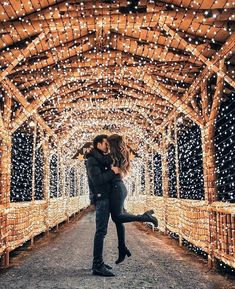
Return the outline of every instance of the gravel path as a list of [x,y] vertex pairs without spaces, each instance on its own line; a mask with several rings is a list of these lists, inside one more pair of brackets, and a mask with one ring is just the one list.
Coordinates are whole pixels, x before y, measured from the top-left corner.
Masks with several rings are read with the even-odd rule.
[[206,265],[206,261],[179,247],[174,240],[159,233],[153,233],[148,229],[141,225],[131,224],[126,224],[127,232],[127,240],[128,246],[132,252],[132,256],[119,265],[114,264],[117,254],[116,230],[111,220],[105,246],[105,261],[113,267],[116,277],[111,278],[95,276],[91,275],[91,269],[92,251],[94,228],[94,212],[89,212],[78,221],[76,218],[70,223],[63,226],[58,233],[51,233],[49,238],[45,237],[36,242],[35,247],[31,250],[22,251],[19,255],[11,259],[11,267],[8,269],[0,270],[0,289],[37,289],[41,288],[50,289],[102,289],[148,289],[152,288],[157,289],[169,289],[173,288],[180,289],[230,289],[235,288],[235,284],[231,277],[227,278],[213,271],[209,271]]

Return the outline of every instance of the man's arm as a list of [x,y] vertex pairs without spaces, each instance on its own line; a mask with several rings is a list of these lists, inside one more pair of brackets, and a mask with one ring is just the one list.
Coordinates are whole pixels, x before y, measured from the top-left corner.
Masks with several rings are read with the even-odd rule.
[[88,175],[88,179],[89,193],[89,197],[91,206],[93,204],[95,204],[95,192],[94,187],[90,178],[89,177]]
[[92,182],[94,186],[99,186],[104,184],[110,181],[114,178],[115,174],[111,169],[106,172],[102,172],[96,161],[92,160],[94,159],[90,157],[87,161],[87,171],[88,175]]

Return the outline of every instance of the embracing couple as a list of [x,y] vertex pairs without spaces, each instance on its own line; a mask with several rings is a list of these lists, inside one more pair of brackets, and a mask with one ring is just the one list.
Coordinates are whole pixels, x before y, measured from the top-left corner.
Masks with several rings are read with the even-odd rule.
[[123,223],[138,221],[141,222],[152,222],[157,228],[158,224],[157,220],[153,215],[153,210],[148,211],[141,215],[135,215],[127,213],[124,209],[124,202],[127,195],[127,189],[122,179],[128,174],[130,167],[129,151],[121,135],[114,134],[108,137],[107,135],[97,135],[93,141],[93,148],[91,152],[87,153],[86,158],[86,165],[90,194],[91,204],[94,204],[96,209],[96,231],[94,239],[93,258],[93,263],[92,270],[94,275],[106,276],[108,277],[115,276],[111,270],[113,268],[103,262],[103,249],[104,239],[107,232],[109,218],[110,214],[112,219],[116,226],[118,241],[118,248],[119,256],[115,263],[118,264],[122,262],[126,256],[132,256],[126,245],[125,238],[125,228]]

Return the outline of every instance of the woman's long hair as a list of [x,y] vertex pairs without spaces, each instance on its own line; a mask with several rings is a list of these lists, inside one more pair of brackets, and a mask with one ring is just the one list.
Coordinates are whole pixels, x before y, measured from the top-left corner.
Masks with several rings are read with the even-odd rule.
[[108,137],[108,141],[110,146],[110,154],[112,158],[114,161],[114,165],[120,167],[120,168],[125,175],[129,172],[130,166],[130,161],[129,154],[130,154],[128,149],[122,137],[123,136],[121,136],[117,134],[114,134]]

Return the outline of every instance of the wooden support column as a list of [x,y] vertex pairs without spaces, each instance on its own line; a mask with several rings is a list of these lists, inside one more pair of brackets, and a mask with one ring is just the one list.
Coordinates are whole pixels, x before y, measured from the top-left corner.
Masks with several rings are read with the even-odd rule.
[[[209,205],[216,201],[218,197],[218,193],[217,189],[216,184],[215,150],[213,136],[214,138],[214,127],[209,124],[202,128],[202,140],[203,162],[204,188],[205,199]],[[209,238],[208,243],[209,247],[208,258],[208,264],[209,268],[212,268],[215,262],[214,251],[216,229],[215,224],[216,220],[213,216],[213,212],[209,210],[209,223],[208,234]]]
[[[179,174],[180,170],[179,169],[179,164],[178,147],[178,137],[177,120],[175,116],[174,121],[174,136],[175,154],[176,172],[176,184],[177,198],[180,199],[180,189]],[[182,246],[183,244],[183,240],[181,230],[182,232],[182,226],[181,222],[182,218],[182,210],[180,206],[179,208],[179,245]],[[180,204],[179,202],[178,204]]]
[[[32,206],[35,206],[35,172],[36,168],[35,167],[36,151],[36,145],[37,129],[37,124],[34,124],[33,141],[33,147],[32,164]],[[34,246],[34,236],[32,236],[30,242],[31,240],[31,247]]]
[[154,160],[153,162],[154,154],[152,149],[150,153],[149,151],[149,162],[151,163],[149,171],[150,187],[150,195],[154,195]]
[[215,150],[213,138],[214,136],[214,129],[215,128],[210,125],[206,125],[202,130],[202,138],[203,162],[204,184],[205,196],[205,200],[210,204],[217,200],[217,194],[216,181],[215,154]]
[[37,124],[34,124],[33,141],[33,151],[32,164],[33,162],[32,171],[32,200],[33,204],[35,200],[35,172],[36,168],[35,168],[36,152],[36,146],[37,130]]
[[162,142],[162,171],[163,187],[163,191],[164,209],[164,232],[166,235],[167,231],[167,201],[169,194],[168,174],[167,161],[167,148],[166,137],[163,133]]
[[2,205],[7,208],[9,208],[10,204],[10,192],[11,172],[11,156],[12,140],[10,132],[6,132],[6,135],[2,136],[2,138],[0,138],[0,166],[1,170],[0,175],[0,205]]
[[147,155],[144,159],[144,168],[145,176],[144,174],[145,184],[145,190],[144,194],[147,195],[151,194],[149,193],[150,191],[150,186],[149,171],[148,163],[148,159]]
[[68,223],[69,221],[69,215],[68,208],[69,200],[69,196],[65,191],[65,166],[63,156],[63,150],[61,146],[58,147],[59,164],[59,168],[60,172],[59,177],[60,175],[59,183],[61,183],[61,193],[60,191],[63,200],[64,206],[65,214],[67,218]]
[[179,164],[178,147],[178,137],[177,120],[175,116],[174,121],[174,138],[175,154],[176,171],[176,184],[177,198],[180,198],[180,192],[179,175]]
[[60,162],[60,176],[62,180],[61,182],[62,184],[61,190],[62,189],[61,193],[63,198],[66,198],[65,185],[65,166],[63,156],[63,151],[61,147],[59,147],[59,151],[60,157],[59,156]]
[[[11,173],[11,158],[12,140],[11,135],[7,130],[4,135],[0,140],[0,193],[0,206],[4,208],[4,209],[8,209],[10,206],[10,195]],[[5,226],[6,234],[3,242],[5,243],[5,247],[6,247],[5,251],[3,255],[1,265],[4,267],[9,267],[9,255],[10,251],[8,247],[8,213],[6,210],[6,219]]]
[[50,194],[50,190],[49,186],[50,182],[50,173],[49,160],[50,162],[49,155],[49,142],[47,137],[44,142],[42,144],[44,159],[44,184],[43,188],[44,192],[44,198],[46,202],[46,206],[45,221],[47,229],[46,230],[47,235],[49,235],[49,219],[48,221],[49,213],[49,208]]
[[[205,199],[209,205],[218,200],[218,191],[216,183],[217,180],[216,175],[216,161],[214,140],[215,132],[215,124],[223,91],[224,80],[222,76],[217,76],[217,80],[216,89],[210,110],[208,105],[202,115],[206,116],[204,120],[204,125],[202,129],[202,140],[203,162],[204,186],[205,195]],[[209,210],[209,238],[208,242],[209,246],[208,261],[208,265],[210,268],[214,266],[215,260],[214,254],[216,247],[215,241],[216,235],[216,217],[213,212]],[[220,61],[220,66],[223,71],[225,70],[224,61]],[[202,90],[202,102],[203,98],[207,98],[206,92]],[[208,85],[205,82],[204,86]]]

